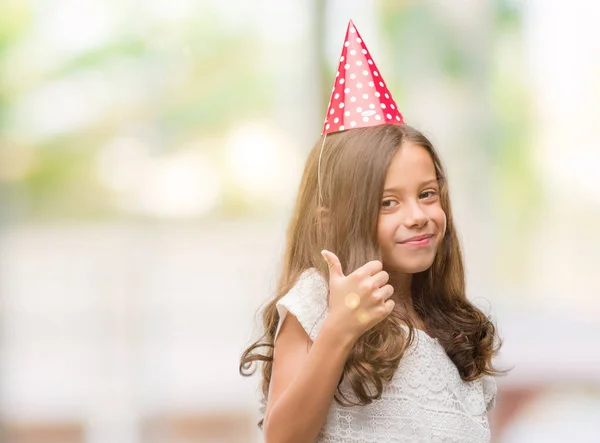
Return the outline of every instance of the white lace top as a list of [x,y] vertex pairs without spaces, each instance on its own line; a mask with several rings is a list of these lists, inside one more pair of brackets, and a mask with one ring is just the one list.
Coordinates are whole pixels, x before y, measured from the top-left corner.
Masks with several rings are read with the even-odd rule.
[[[317,439],[318,443],[449,442],[490,442],[490,435],[487,413],[495,403],[496,383],[492,377],[487,376],[472,382],[464,382],[441,344],[421,330],[417,330],[415,340],[403,356],[392,380],[384,386],[381,398],[366,406],[344,407],[333,400],[325,423]],[[327,283],[315,269],[305,271],[294,286],[276,305],[280,316],[278,332],[288,312],[295,316],[314,342],[327,313]],[[350,388],[342,382],[341,389],[345,392],[351,392]]]

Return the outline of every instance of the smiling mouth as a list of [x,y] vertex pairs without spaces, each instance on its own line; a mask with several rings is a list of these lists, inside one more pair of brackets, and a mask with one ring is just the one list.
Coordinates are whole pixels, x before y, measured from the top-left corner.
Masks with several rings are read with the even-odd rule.
[[422,235],[413,237],[407,240],[399,242],[399,244],[403,245],[412,246],[427,246],[431,243],[434,236],[433,234],[429,234],[425,235]]

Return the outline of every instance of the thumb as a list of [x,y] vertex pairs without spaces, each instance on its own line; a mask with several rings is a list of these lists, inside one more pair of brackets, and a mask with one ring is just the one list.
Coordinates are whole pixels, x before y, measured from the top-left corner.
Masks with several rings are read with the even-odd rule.
[[330,279],[335,276],[336,277],[344,277],[344,273],[343,273],[341,264],[339,258],[333,253],[324,249],[321,253],[327,263],[328,262]]

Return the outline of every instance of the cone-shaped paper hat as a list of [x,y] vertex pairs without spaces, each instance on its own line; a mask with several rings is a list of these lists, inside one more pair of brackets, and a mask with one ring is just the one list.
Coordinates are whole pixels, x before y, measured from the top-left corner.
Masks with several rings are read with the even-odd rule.
[[344,43],[323,129],[323,134],[364,127],[380,125],[385,123],[404,124],[404,120],[369,52],[366,46],[354,24],[351,20],[348,25]]

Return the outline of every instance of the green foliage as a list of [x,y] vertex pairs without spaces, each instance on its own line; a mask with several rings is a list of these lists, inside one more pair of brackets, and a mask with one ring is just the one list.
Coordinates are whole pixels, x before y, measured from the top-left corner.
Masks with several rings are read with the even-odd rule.
[[[0,146],[9,144],[13,150],[21,145],[38,152],[36,167],[6,185],[16,190],[26,200],[24,217],[89,217],[121,214],[111,193],[98,182],[94,161],[101,148],[113,138],[134,135],[152,149],[151,154],[174,152],[184,141],[220,136],[243,118],[266,114],[273,101],[273,92],[270,86],[271,75],[263,71],[256,59],[261,57],[259,40],[249,29],[223,30],[214,17],[199,15],[176,24],[164,22],[147,25],[144,31],[131,32],[126,23],[101,44],[56,62],[48,71],[39,71],[34,62],[27,65],[21,77],[32,80],[12,85],[5,70],[0,70],[0,128]],[[10,125],[24,96],[58,81],[75,81],[91,74],[106,80],[112,92],[126,86],[136,77],[136,94],[143,94],[143,100],[110,101],[92,121],[76,127],[67,133],[48,135],[36,141],[19,141]],[[0,2],[0,53],[18,50],[23,38],[30,38],[34,3]],[[44,41],[35,41],[34,45],[43,50]],[[61,113],[62,103],[56,103],[56,112]],[[27,119],[20,126],[32,124]]]

